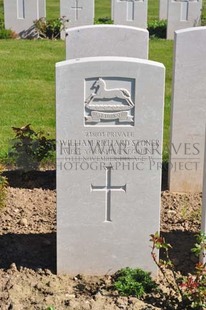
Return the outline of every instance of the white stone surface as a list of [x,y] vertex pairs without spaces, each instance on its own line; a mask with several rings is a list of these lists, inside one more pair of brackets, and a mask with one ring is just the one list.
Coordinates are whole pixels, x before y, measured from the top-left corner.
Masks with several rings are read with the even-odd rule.
[[112,0],[110,1],[111,5],[111,20],[115,19],[114,18],[113,12],[114,10],[114,0]]
[[58,273],[67,273],[74,275],[79,273],[88,274],[105,274],[112,273],[125,266],[138,267],[156,273],[156,268],[150,256],[150,234],[159,230],[160,214],[161,167],[161,158],[163,123],[164,82],[164,66],[158,63],[133,58],[119,57],[91,57],[60,62],[56,65],[57,147],[57,263]]
[[118,56],[139,58],[146,59],[148,58],[148,50],[149,34],[147,30],[134,27],[127,26],[107,25],[96,25],[94,26],[86,26],[73,28],[67,30],[66,43],[66,59],[71,59],[84,57],[107,56]]
[[171,142],[172,146],[171,153],[171,165],[169,181],[169,186],[171,191],[180,192],[198,192],[202,191],[203,170],[204,148],[204,138],[206,114],[206,27],[197,27],[177,31],[175,37],[173,84],[173,92],[171,118]]
[[[65,16],[65,19],[69,21],[66,25],[67,28],[78,27],[78,26],[89,25],[93,24],[94,20],[94,0],[60,0],[60,17]],[[65,33],[62,33],[62,37],[64,38]]]
[[162,20],[167,20],[168,8],[168,0],[159,0],[159,19]]
[[167,39],[174,39],[174,32],[177,30],[183,29],[185,28],[196,27],[200,25],[200,21],[202,4],[202,0],[168,0],[168,11],[167,32]]
[[[205,142],[204,159],[204,166],[203,183],[203,189],[202,206],[202,213],[201,220],[202,218],[201,225],[201,232],[205,234],[206,234],[206,129],[205,132]],[[206,262],[206,251],[204,251],[201,256],[201,260],[204,265]]]
[[46,16],[46,1],[44,0],[4,0],[4,12],[5,28],[7,29],[11,29],[22,37],[31,37],[36,36],[36,34],[34,30],[34,26],[33,22],[38,19]]
[[113,16],[114,24],[125,25],[137,27],[145,29],[147,28],[147,12],[148,0],[113,0]]

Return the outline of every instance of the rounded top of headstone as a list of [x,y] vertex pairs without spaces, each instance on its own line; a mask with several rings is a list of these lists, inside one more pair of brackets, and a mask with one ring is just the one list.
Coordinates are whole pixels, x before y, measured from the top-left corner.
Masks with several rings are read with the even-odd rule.
[[98,25],[90,25],[75,27],[69,28],[66,30],[66,34],[69,34],[70,32],[83,31],[95,29],[104,29],[102,30],[109,29],[124,29],[130,31],[134,31],[138,32],[149,33],[147,29],[140,28],[131,26],[119,25],[104,24],[100,24]]
[[176,29],[175,34],[177,34],[177,35],[191,32],[202,31],[206,31],[206,26],[202,26],[198,27],[192,27],[184,29],[177,30]]

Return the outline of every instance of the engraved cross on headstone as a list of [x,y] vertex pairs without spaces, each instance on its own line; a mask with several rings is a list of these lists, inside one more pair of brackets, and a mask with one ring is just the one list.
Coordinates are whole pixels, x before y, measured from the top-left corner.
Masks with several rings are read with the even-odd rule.
[[184,21],[188,20],[188,15],[189,5],[189,1],[187,0],[183,1],[182,0],[181,7],[181,20]]
[[138,2],[144,2],[144,0],[123,0],[119,0],[120,2],[125,1],[123,2],[127,2],[127,21],[134,21],[135,4],[135,1]]
[[25,19],[25,0],[17,0],[17,18],[20,19]]
[[126,184],[122,186],[112,186],[111,183],[111,173],[112,167],[106,167],[106,184],[102,186],[95,186],[91,185],[91,190],[94,191],[101,191],[105,192],[105,222],[111,222],[111,193],[114,191],[122,191],[126,192]]
[[75,6],[71,7],[71,8],[75,10],[75,20],[77,21],[79,17],[79,11],[83,9],[83,7],[79,6],[79,0],[75,0]]
[[188,20],[189,12],[189,3],[192,2],[199,2],[199,0],[174,0],[177,2],[181,2],[181,21],[186,21]]

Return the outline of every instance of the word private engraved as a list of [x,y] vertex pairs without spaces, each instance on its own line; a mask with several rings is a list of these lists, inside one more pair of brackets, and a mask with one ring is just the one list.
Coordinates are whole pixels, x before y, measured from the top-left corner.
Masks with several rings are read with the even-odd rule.
[[134,80],[130,79],[126,79],[104,78],[99,77],[99,78],[90,79],[86,80],[86,88],[85,111],[85,125],[91,124],[92,125],[96,124],[99,125],[115,125],[119,124],[124,125],[133,125],[134,111],[135,104],[133,99],[134,95]]

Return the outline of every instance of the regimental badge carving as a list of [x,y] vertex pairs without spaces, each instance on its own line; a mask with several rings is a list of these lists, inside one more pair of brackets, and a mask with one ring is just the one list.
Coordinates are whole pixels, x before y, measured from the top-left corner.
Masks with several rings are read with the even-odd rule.
[[[132,91],[134,94],[134,80],[130,79],[117,79],[115,82],[115,79],[104,78],[98,77],[100,78],[86,80],[86,84],[91,85],[86,93],[85,102],[85,125],[92,124],[109,125],[113,124],[115,125],[120,124],[133,125],[134,119],[134,110],[135,104],[132,97]],[[127,88],[123,87],[117,87],[118,84],[122,84],[127,86]],[[112,87],[113,84],[116,87]]]

